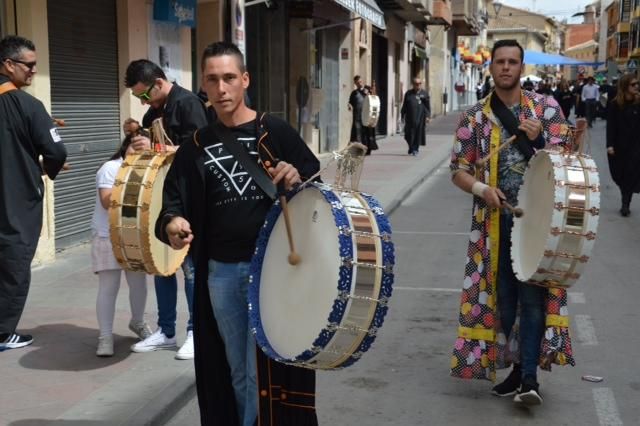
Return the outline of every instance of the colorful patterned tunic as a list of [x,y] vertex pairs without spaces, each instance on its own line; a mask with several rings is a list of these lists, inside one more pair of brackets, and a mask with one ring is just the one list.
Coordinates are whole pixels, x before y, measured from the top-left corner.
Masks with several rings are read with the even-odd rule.
[[[451,361],[451,374],[456,377],[496,380],[495,369],[507,367],[518,355],[518,343],[517,320],[507,344],[507,338],[501,330],[497,306],[496,279],[498,258],[500,209],[487,209],[484,200],[473,196],[472,224],[465,268],[465,277],[462,291],[458,333]],[[455,137],[450,166],[452,173],[463,170],[475,175],[480,180],[493,187],[498,187],[499,154],[494,155],[483,170],[476,170],[475,163],[498,148],[503,139],[502,130],[498,120],[491,110],[490,101],[492,94],[462,114]],[[575,365],[570,341],[566,290],[549,289],[546,304],[546,320],[545,331],[541,344],[540,367],[550,371],[552,363]],[[543,135],[548,146],[569,143],[568,125],[557,102],[552,98],[530,92],[522,91],[519,112],[520,121],[530,118],[540,120],[543,125]]]

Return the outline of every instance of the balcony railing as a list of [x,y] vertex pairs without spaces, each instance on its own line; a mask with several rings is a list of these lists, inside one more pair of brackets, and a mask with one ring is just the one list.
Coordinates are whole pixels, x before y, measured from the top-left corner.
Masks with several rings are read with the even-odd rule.
[[452,13],[449,2],[448,0],[433,0],[433,9],[432,16],[428,18],[427,24],[432,25],[443,25],[448,27],[452,25]]

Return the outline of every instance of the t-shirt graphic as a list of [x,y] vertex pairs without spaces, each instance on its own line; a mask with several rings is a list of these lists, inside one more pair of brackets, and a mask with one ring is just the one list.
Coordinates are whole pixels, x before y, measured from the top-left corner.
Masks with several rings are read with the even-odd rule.
[[[219,172],[217,175],[221,182],[225,187],[227,192],[231,192],[235,189],[237,195],[242,196],[245,192],[253,180],[240,163],[224,149],[223,143],[218,143],[206,147],[205,151],[210,159],[204,161],[207,168],[214,162]],[[242,143],[247,150],[250,157],[255,158],[258,162],[258,152],[254,149],[256,137],[238,137],[236,143]]]

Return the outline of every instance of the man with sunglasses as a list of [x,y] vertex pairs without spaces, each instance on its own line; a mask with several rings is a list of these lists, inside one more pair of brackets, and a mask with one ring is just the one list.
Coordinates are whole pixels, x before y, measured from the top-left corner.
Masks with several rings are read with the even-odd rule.
[[20,89],[31,84],[36,68],[36,56],[34,43],[24,38],[13,35],[0,40],[0,280],[0,351],[28,346],[33,342],[32,336],[17,334],[16,329],[24,308],[30,284],[31,263],[34,257],[42,226],[42,206],[44,195],[44,184],[41,177],[45,173],[53,180],[62,168],[67,155],[52,119],[40,101]]
[[[184,143],[192,140],[194,132],[199,128],[205,127],[208,123],[206,107],[198,96],[174,83],[169,82],[164,72],[156,63],[143,59],[130,62],[125,75],[125,86],[131,89],[132,94],[144,104],[151,106],[142,119],[143,128],[150,128],[154,119],[161,118],[164,131],[176,147],[167,147],[174,150]],[[131,349],[135,352],[147,352],[164,349],[172,349],[177,347],[175,338],[177,294],[177,280],[175,274],[167,277],[155,276],[155,287],[158,310],[158,329],[146,339],[133,345]],[[193,294],[194,278],[193,265],[189,255],[183,264],[185,287],[189,316],[187,327],[187,338],[176,354],[174,358],[183,360],[192,359],[194,355],[193,344]],[[140,150],[150,148],[150,140],[144,136],[137,136],[132,139],[133,149]]]

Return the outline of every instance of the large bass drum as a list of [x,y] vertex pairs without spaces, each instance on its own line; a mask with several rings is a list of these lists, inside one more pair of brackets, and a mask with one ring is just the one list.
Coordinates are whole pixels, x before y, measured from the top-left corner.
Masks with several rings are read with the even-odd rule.
[[590,256],[596,236],[599,216],[600,198],[599,176],[595,161],[586,155],[547,150],[540,150],[532,157],[524,174],[524,181],[518,195],[518,206],[524,210],[523,216],[514,218],[511,254],[514,273],[519,280],[529,283],[549,287],[568,288],[578,280]]
[[268,356],[280,362],[315,369],[337,369],[353,364],[368,350],[382,325],[392,291],[394,256],[390,224],[376,200],[370,196],[359,192],[334,190],[330,185],[310,184],[303,189],[289,194],[288,204],[296,250],[301,257],[301,263],[291,266],[287,261],[288,250],[286,230],[280,203],[274,204],[261,230],[251,268],[251,283],[249,288],[250,322],[258,344]]
[[380,100],[378,96],[369,94],[370,95],[365,96],[362,107],[362,115],[361,117],[363,126],[368,127],[376,127],[379,119],[381,105]]
[[162,206],[162,194],[164,181],[175,154],[171,152],[158,152],[147,151],[127,156],[117,175],[111,196],[111,203],[109,209],[110,235],[115,257],[123,269],[165,276],[174,274],[181,265],[188,251],[188,246],[180,250],[173,249],[156,238],[154,233],[155,223]]

